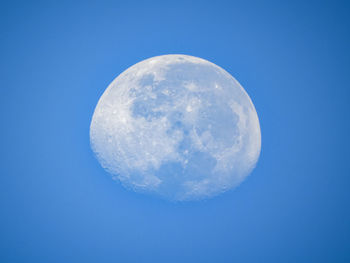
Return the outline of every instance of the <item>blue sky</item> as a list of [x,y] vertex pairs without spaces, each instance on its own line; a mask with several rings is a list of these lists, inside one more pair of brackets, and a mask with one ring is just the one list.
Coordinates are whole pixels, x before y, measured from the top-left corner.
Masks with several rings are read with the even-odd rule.
[[[107,1],[0,1],[0,14],[1,137],[0,160],[0,262],[280,262],[350,262],[349,161],[349,123],[350,17],[350,5],[344,1]],[[146,58],[169,53],[179,53],[202,57],[224,68],[240,82],[252,99],[259,115],[262,134],[262,152],[257,167],[248,179],[235,190],[206,201],[176,204],[128,191],[110,178],[95,159],[89,145],[89,125],[97,101],[109,83],[126,68]]]

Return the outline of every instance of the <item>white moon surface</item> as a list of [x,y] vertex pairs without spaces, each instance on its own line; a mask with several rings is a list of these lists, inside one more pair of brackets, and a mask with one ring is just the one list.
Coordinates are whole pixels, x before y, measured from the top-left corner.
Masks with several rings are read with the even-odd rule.
[[243,181],[254,168],[259,157],[261,145],[261,135],[258,117],[254,106],[248,95],[238,82],[227,72],[218,66],[204,59],[186,55],[164,55],[147,59],[136,64],[124,71],[110,84],[101,97],[94,111],[90,129],[90,138],[92,148],[102,166],[125,186],[139,192],[152,193],[171,200],[197,200],[211,197],[233,188]]

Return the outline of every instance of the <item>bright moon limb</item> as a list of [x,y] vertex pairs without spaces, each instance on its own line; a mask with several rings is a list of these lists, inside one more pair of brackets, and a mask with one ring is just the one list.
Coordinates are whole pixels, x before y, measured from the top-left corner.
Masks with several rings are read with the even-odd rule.
[[235,187],[245,179],[255,166],[259,157],[261,145],[261,135],[258,117],[252,101],[238,82],[228,73],[217,65],[203,59],[186,55],[163,55],[144,60],[127,69],[112,82],[100,98],[93,115],[90,130],[91,146],[102,166],[125,186],[138,192],[151,193],[173,200],[197,200],[211,197]]

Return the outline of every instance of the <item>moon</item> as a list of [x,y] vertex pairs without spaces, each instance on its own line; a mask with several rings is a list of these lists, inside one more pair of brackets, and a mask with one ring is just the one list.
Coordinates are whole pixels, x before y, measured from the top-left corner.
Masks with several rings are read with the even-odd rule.
[[220,67],[204,59],[186,55],[164,55],[150,58],[133,65],[118,76],[108,87],[99,100],[93,115],[90,128],[90,141],[92,149],[103,168],[111,174],[113,179],[121,181],[124,186],[137,192],[153,194],[174,201],[198,200],[209,198],[236,187],[251,173],[259,158],[261,146],[261,135],[259,121],[255,108],[249,96],[238,82],[230,74]]

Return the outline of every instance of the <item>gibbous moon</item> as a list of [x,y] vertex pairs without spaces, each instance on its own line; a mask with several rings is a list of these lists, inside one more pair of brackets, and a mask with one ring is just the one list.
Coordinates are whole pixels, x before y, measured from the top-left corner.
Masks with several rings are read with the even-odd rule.
[[90,139],[92,148],[102,166],[117,180],[121,181],[123,185],[138,192],[155,194],[174,201],[205,199],[219,194],[235,187],[245,179],[255,166],[259,157],[261,145],[261,135],[258,117],[253,103],[241,85],[227,72],[218,66],[204,59],[186,55],[164,55],[147,59],[132,66],[119,75],[107,88],[98,102],[93,115],[90,130]]

